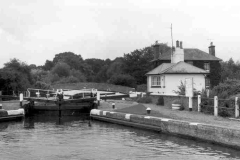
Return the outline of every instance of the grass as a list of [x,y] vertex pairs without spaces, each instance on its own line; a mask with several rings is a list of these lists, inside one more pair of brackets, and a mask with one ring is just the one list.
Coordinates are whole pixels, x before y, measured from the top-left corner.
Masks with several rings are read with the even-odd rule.
[[127,93],[128,95],[129,91],[133,91],[136,89],[124,86],[110,84],[104,83],[99,83],[89,82],[87,83],[74,83],[62,84],[58,84],[52,85],[54,89],[76,89],[74,90],[80,89],[84,89],[84,87],[87,89],[92,88],[104,91],[108,90],[109,91],[114,91],[116,92]]

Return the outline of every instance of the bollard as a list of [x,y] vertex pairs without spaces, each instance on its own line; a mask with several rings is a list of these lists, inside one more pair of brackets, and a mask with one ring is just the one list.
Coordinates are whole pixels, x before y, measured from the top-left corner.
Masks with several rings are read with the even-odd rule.
[[24,106],[23,105],[22,102],[23,104],[23,93],[20,93],[20,107]]
[[115,103],[112,103],[112,108],[115,109]]
[[146,110],[148,115],[149,114],[151,113],[151,108],[148,107]]
[[238,118],[239,116],[239,108],[238,101],[238,97],[235,97],[235,118]]
[[218,116],[218,97],[216,96],[214,96],[214,116]]
[[197,100],[198,106],[198,112],[201,112],[201,108],[200,103],[201,105],[201,95],[198,95],[198,102]]
[[2,104],[0,104],[0,109],[2,109]]
[[0,101],[2,101],[2,96],[1,98],[2,94],[2,91],[0,91]]

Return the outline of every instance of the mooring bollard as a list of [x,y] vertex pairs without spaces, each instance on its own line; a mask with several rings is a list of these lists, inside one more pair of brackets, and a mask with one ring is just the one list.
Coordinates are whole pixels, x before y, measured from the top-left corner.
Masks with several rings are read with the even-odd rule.
[[112,108],[115,109],[115,103],[112,103]]
[[23,104],[23,93],[20,93],[20,107],[24,106],[23,105],[22,102]]
[[218,97],[216,96],[214,96],[214,116],[218,116]]
[[0,104],[0,109],[2,109],[2,104]]
[[148,115],[149,114],[151,113],[151,108],[148,107],[146,110]]

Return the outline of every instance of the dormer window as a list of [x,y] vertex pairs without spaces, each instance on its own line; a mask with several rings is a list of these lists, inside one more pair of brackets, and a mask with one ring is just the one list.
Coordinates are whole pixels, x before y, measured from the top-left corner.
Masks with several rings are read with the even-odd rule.
[[204,64],[204,68],[206,71],[210,71],[210,64],[211,63],[207,62],[205,63]]

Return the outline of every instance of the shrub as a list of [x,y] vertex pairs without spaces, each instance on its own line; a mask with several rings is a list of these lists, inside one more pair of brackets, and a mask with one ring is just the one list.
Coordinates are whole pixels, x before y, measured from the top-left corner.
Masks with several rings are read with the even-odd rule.
[[201,107],[201,112],[208,114],[209,114],[213,115],[214,113],[214,109],[213,100],[209,99],[205,99],[207,100],[203,100],[200,105]]
[[157,105],[161,105],[164,106],[164,100],[163,96],[159,96],[157,103]]
[[152,98],[150,97],[142,97],[136,100],[138,101],[136,102],[141,103],[152,103]]

